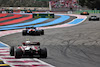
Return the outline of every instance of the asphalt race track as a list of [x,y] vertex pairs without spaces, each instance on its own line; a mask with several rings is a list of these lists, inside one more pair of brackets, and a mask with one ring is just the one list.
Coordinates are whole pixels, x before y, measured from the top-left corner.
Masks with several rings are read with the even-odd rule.
[[[41,43],[41,47],[46,47],[48,50],[48,55],[47,59],[39,59],[46,62],[54,66],[59,67],[100,67],[100,21],[88,21],[88,17],[87,20],[84,22],[78,25],[70,27],[62,28],[53,29],[49,29],[45,30],[45,35],[41,36],[22,36],[22,33],[18,33],[6,36],[0,37],[0,41],[1,41],[11,46],[13,45],[17,45],[22,43],[23,42],[27,39],[30,39],[32,41],[37,41]],[[100,17],[100,14],[95,14],[96,15]],[[89,18],[90,16],[90,15],[88,16]],[[91,16],[92,15],[94,14],[91,14]]]

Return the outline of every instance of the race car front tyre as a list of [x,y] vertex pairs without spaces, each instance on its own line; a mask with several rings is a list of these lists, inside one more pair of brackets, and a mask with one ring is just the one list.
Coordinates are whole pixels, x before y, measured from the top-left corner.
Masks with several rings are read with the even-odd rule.
[[16,58],[21,58],[23,53],[22,49],[18,48],[17,50],[16,48],[15,57]]
[[88,20],[91,21],[91,19]]
[[27,30],[23,30],[22,33],[22,35],[26,35],[27,34]]
[[14,56],[14,46],[11,46],[10,51],[10,55],[13,56]]
[[42,30],[41,33],[41,35],[44,35],[44,30]]
[[47,58],[47,50],[48,49],[44,48],[40,50],[40,57],[43,58]]

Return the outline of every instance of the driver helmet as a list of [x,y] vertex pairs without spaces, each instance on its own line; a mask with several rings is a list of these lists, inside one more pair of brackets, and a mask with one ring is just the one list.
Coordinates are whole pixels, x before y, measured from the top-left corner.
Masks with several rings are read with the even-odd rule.
[[28,40],[30,39],[26,40],[25,44],[26,42],[26,44],[30,44],[30,40]]

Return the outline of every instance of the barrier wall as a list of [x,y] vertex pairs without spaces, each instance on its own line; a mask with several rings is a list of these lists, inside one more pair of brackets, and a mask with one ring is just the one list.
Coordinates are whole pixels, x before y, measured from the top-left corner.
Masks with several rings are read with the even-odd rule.
[[33,18],[54,18],[54,14],[52,13],[33,13]]
[[78,14],[85,11],[93,14],[94,13],[100,13],[100,10],[84,10],[80,11],[76,11],[74,12]]

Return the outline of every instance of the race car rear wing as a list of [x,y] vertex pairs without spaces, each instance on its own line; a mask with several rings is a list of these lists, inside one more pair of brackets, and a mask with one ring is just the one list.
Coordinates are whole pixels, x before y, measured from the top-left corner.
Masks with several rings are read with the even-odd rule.
[[25,43],[21,43],[24,45],[40,45],[40,42],[34,42],[30,43],[27,44]]

